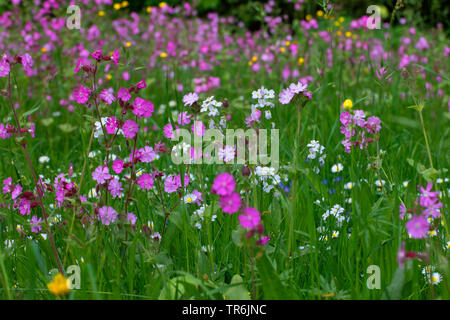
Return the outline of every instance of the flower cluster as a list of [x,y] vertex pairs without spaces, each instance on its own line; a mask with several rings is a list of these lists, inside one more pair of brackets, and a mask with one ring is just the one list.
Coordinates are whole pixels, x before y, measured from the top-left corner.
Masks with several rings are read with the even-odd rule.
[[345,148],[345,152],[350,153],[352,146],[358,146],[362,149],[367,148],[368,144],[375,141],[375,136],[381,129],[381,122],[379,118],[375,116],[371,116],[366,121],[366,115],[363,110],[357,110],[353,111],[345,111],[341,112],[340,117],[341,126],[339,131],[346,137],[341,142]]
[[[319,142],[315,140],[311,140],[309,144],[307,144],[308,149],[309,147],[309,152],[305,161],[314,161],[316,158],[321,168],[325,163],[326,153],[324,153],[325,149],[325,147],[321,145],[320,144]],[[313,169],[315,173],[319,173],[320,171],[319,167],[316,166],[315,165]]]

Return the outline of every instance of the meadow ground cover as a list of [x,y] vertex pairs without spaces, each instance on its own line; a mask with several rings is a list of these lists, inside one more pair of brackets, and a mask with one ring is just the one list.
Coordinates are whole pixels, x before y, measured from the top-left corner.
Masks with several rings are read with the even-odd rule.
[[[448,211],[449,199],[448,165],[450,96],[448,79],[450,46],[443,25],[420,29],[403,17],[401,4],[374,29],[369,15],[352,19],[327,0],[309,13],[301,0],[288,2],[301,17],[292,21],[277,13],[275,0],[265,2],[262,28],[252,32],[236,18],[215,13],[199,16],[193,3],[171,6],[163,2],[134,13],[127,2],[81,0],[67,12],[70,1],[13,1],[4,6],[0,15],[0,182],[0,299],[450,299]],[[244,138],[226,140],[231,129],[244,131]]]

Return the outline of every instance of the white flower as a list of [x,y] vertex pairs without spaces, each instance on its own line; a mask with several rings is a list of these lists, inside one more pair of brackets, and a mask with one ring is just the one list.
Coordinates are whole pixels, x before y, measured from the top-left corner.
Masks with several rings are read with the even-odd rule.
[[385,180],[381,180],[380,182],[380,180],[376,180],[375,183],[376,186],[380,187],[385,185]]
[[349,182],[344,185],[344,189],[349,190],[353,188],[354,186],[353,182]]
[[265,113],[265,118],[267,119],[271,119],[272,116],[270,110],[266,110]]
[[403,182],[402,183],[402,184],[405,188],[408,187],[409,183],[409,181],[405,181]]
[[332,172],[335,173],[339,172],[343,170],[343,165],[340,163],[333,165],[331,169]]
[[221,148],[218,152],[218,158],[226,163],[232,162],[235,156],[235,147],[226,145],[225,147]]
[[434,272],[431,276],[430,280],[433,285],[435,285],[439,284],[441,280],[441,276],[438,272]]
[[39,156],[39,161],[41,164],[46,163],[48,163],[50,160],[51,159],[47,156],[41,156],[40,158]]
[[193,203],[197,200],[197,196],[196,195],[191,193],[192,194],[189,194],[185,195],[184,200],[184,202],[188,204]]

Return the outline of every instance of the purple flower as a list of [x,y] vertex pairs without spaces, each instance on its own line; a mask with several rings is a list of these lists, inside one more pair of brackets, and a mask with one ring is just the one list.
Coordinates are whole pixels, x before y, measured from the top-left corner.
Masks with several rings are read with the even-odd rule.
[[113,61],[116,66],[117,66],[119,61],[120,55],[119,57],[119,52],[118,50],[114,50],[113,53],[112,57],[111,55],[111,60]]
[[423,207],[428,207],[434,204],[437,200],[438,192],[432,192],[431,190],[433,185],[430,181],[425,189],[423,186],[419,186],[419,187],[421,194],[419,200],[420,205]]
[[92,174],[92,176],[93,180],[97,181],[98,184],[102,184],[106,182],[104,181],[111,179],[111,175],[109,173],[109,168],[106,166],[98,166]]
[[81,85],[79,87],[74,90],[73,95],[74,98],[77,103],[82,104],[88,101],[91,93],[91,90]]
[[135,225],[137,220],[136,214],[135,216],[133,213],[127,213],[127,220],[130,221],[131,225]]
[[197,94],[195,93],[187,93],[183,98],[183,100],[182,100],[185,106],[193,106],[191,105],[198,101],[199,98]]
[[152,147],[146,146],[143,148],[139,149],[140,158],[139,156],[139,158],[141,162],[147,163],[151,162],[155,159],[156,155],[156,154]]
[[187,110],[178,114],[178,118],[177,120],[178,124],[182,125],[186,125],[190,123],[193,116],[188,114]]
[[437,202],[430,205],[423,211],[424,214],[428,216],[432,216],[433,218],[437,218],[441,216],[440,207],[441,209],[443,205],[441,202]]
[[9,75],[10,71],[10,66],[8,62],[7,62],[5,57],[3,57],[0,61],[0,77],[5,77]]
[[138,125],[135,121],[131,120],[126,120],[122,127],[123,133],[123,134],[126,138],[133,139],[138,131],[139,130],[139,126]]
[[221,196],[225,196],[229,195],[234,191],[236,183],[233,176],[226,172],[218,175],[217,176],[214,181],[212,187],[211,192],[217,194]]
[[143,99],[138,97],[136,97],[133,104],[133,113],[138,116],[142,118],[143,117],[150,117],[154,111],[154,107],[152,102]]
[[405,207],[404,203],[401,203],[399,207],[399,218],[402,219],[405,217],[405,214],[407,210],[406,205]]
[[35,217],[34,215],[30,221],[31,229],[32,232],[37,234],[42,230],[42,226],[39,224],[42,223],[42,218],[37,219],[36,215]]
[[107,226],[114,222],[117,218],[118,214],[117,213],[112,207],[104,206],[103,207],[99,209],[99,213],[100,219],[103,224]]
[[232,214],[236,212],[240,209],[241,205],[241,201],[239,193],[235,192],[229,195],[223,196],[221,197],[220,202],[220,206],[225,213]]
[[125,102],[131,99],[131,96],[128,90],[129,89],[121,88],[120,88],[117,95],[118,98]]
[[113,178],[110,182],[108,186],[108,190],[109,190],[113,198],[119,197],[121,194],[123,190],[121,182],[116,178]]
[[257,209],[249,207],[243,209],[243,214],[239,215],[239,221],[241,226],[247,229],[253,229],[259,225],[261,221],[261,218],[259,213]]
[[100,94],[100,98],[106,102],[109,105],[113,102],[115,101],[114,93],[106,89],[104,89]]
[[429,224],[427,221],[426,217],[425,217],[421,215],[415,215],[405,224],[406,228],[412,239],[413,238],[418,239],[425,238],[427,235],[428,230],[429,232]]
[[365,128],[366,128],[368,133],[374,134],[380,131],[381,129],[381,122],[379,118],[375,116],[370,116],[365,124]]
[[279,102],[282,104],[289,104],[294,96],[294,95],[290,89],[288,88],[284,89],[283,89],[279,95]]
[[154,181],[153,176],[147,173],[144,173],[138,178],[137,183],[142,189],[143,190],[150,190],[152,187],[153,189]]

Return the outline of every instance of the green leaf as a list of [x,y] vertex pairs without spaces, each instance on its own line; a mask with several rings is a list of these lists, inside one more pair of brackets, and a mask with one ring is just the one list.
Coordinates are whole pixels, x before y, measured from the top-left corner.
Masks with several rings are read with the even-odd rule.
[[230,284],[235,286],[228,288],[224,293],[226,299],[231,300],[250,300],[247,288],[244,286],[242,277],[237,274],[233,276]]
[[265,253],[256,261],[257,267],[262,284],[264,295],[264,299],[275,300],[291,300],[297,298],[295,293],[285,287],[281,281],[279,275],[274,268],[272,264],[268,258]]

